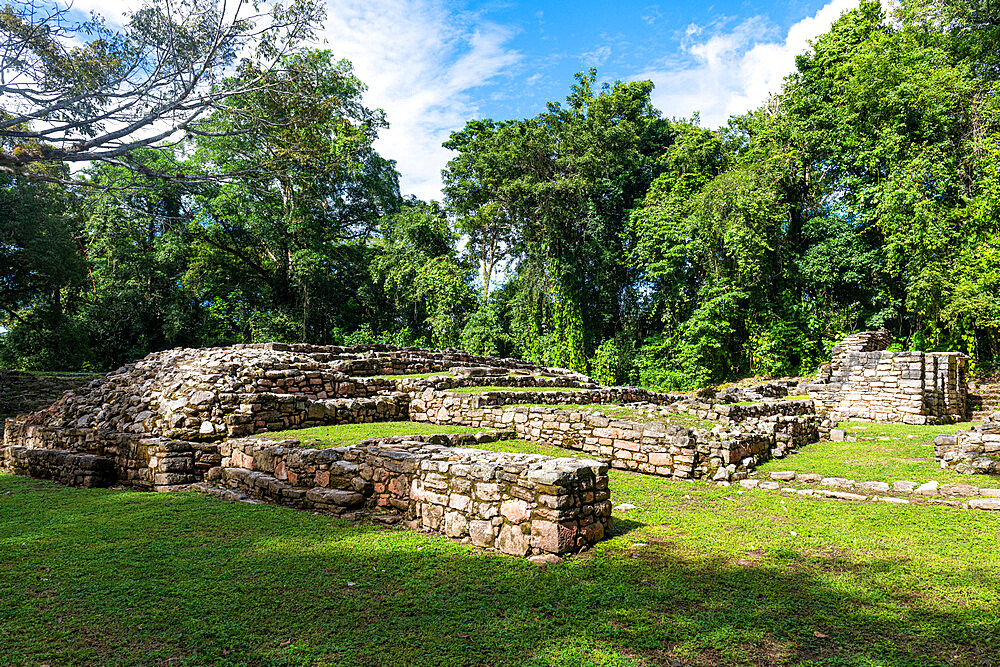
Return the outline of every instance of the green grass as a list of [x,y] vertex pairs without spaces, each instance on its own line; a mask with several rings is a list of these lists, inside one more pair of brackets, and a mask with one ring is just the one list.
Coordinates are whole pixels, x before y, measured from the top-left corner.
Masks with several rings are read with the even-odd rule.
[[492,386],[472,386],[468,387],[458,387],[447,390],[448,391],[458,393],[478,393],[497,392],[501,391],[508,392],[529,392],[570,391],[591,391],[586,389],[581,389],[573,387],[553,387],[549,386],[541,387],[514,387]]
[[473,434],[485,429],[420,422],[375,422],[377,423],[346,424],[269,432],[256,435],[255,437],[277,440],[292,439],[299,439],[303,446],[322,448],[349,446],[370,438],[406,435],[456,434],[463,433]]
[[476,549],[446,538],[265,505],[231,504],[191,493],[147,494],[126,491],[74,489],[0,474],[0,665],[426,665],[513,666],[800,665],[899,666],[992,664],[1000,622],[1000,516],[948,508],[837,503],[612,472],[613,500],[641,508],[618,513],[616,534],[586,554],[547,567]]
[[451,378],[456,376],[447,371],[441,371],[439,372],[416,373],[410,374],[384,374],[369,376],[361,376],[354,379],[367,379],[425,379],[433,377],[447,377]]
[[848,434],[859,438],[858,442],[823,442],[806,445],[784,459],[770,461],[758,469],[764,473],[780,470],[817,473],[827,476],[845,477],[859,481],[878,481],[891,482],[901,480],[920,482],[936,480],[942,483],[963,482],[985,487],[1000,487],[1000,478],[982,475],[964,475],[941,469],[934,456],[933,439],[938,434],[952,434],[971,427],[970,423],[928,426],[917,426],[898,424],[858,423],[842,423],[839,428],[844,429]]
[[509,439],[488,443],[481,443],[471,444],[466,447],[501,452],[540,454],[556,457],[591,458],[583,452],[542,443],[517,439]]
[[628,407],[608,404],[556,404],[552,405],[532,403],[516,404],[510,407],[547,407],[561,410],[591,413],[600,413],[612,419],[627,420],[642,422],[651,422],[658,421],[688,428],[698,428],[710,430],[718,425],[716,422],[700,419],[691,415],[683,414],[668,414],[652,413]]

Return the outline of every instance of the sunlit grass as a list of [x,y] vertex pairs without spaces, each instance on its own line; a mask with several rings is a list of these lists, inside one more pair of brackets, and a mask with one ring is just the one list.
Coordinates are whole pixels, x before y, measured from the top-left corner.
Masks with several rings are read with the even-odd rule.
[[[1000,624],[1000,561],[996,557],[1000,520],[996,515],[929,506],[909,507],[814,500],[611,471],[613,501],[638,507],[616,512],[616,533],[586,554],[549,567],[482,551],[447,538],[265,505],[231,504],[193,494],[145,494],[125,491],[73,489],[0,474],[0,665],[526,665],[650,667],[657,665],[991,665]],[[532,443],[519,443],[519,450],[566,454]],[[510,441],[478,447],[515,447]]]
[[259,434],[253,437],[275,440],[298,439],[303,446],[317,448],[349,446],[370,438],[413,435],[456,434],[472,434],[485,430],[468,427],[406,421],[404,422],[381,422],[314,427],[270,432]]
[[934,456],[933,441],[938,434],[952,434],[972,427],[971,423],[926,426],[916,425],[849,422],[839,425],[850,436],[858,438],[857,442],[823,442],[806,445],[784,459],[770,461],[758,469],[765,473],[778,470],[816,473],[832,477],[844,477],[861,481],[879,481],[890,482],[902,480],[921,482],[936,480],[942,483],[963,482],[985,487],[1000,487],[1000,478],[983,475],[968,476],[942,469]]

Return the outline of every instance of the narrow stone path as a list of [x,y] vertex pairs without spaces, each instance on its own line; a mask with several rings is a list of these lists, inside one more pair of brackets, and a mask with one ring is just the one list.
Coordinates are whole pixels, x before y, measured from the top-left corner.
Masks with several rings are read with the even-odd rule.
[[[1000,488],[979,487],[973,484],[957,483],[940,484],[933,480],[920,484],[907,480],[901,480],[890,483],[878,481],[857,481],[840,477],[826,477],[813,473],[797,473],[793,471],[773,471],[767,479],[742,479],[737,484],[743,489],[759,489],[794,494],[811,497],[863,502],[885,502],[903,504],[921,504],[944,505],[968,509],[991,510],[1000,510]],[[998,483],[1000,480],[989,478],[990,483]]]

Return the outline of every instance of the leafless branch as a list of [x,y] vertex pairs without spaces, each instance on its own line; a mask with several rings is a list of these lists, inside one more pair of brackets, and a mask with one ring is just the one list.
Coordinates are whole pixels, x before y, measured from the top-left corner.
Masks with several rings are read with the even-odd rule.
[[[226,99],[266,89],[276,79],[268,75],[281,67],[282,60],[309,38],[323,15],[318,0],[273,1],[260,11],[248,0],[150,0],[132,14],[122,30],[110,30],[98,16],[84,23],[73,23],[69,5],[52,5],[45,0],[19,0],[0,8],[0,171],[51,180],[61,178],[32,167],[38,163],[108,162],[156,177],[136,160],[122,159],[139,149],[154,147],[195,134],[207,134],[194,125],[213,111],[225,107]],[[239,71],[258,72],[256,76],[233,76]]]

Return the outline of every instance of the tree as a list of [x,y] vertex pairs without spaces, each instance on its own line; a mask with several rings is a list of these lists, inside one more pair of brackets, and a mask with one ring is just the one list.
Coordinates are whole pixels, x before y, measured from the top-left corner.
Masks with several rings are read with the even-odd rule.
[[31,180],[8,174],[0,174],[0,322],[6,330],[0,341],[0,362],[3,366],[30,369],[77,367],[89,358],[86,334],[74,316],[72,293],[80,288],[85,276],[85,266],[78,251],[79,219],[74,196],[59,185]]
[[468,235],[483,272],[484,287],[489,284],[495,263],[508,254],[514,263],[513,289],[503,290],[510,303],[510,332],[519,349],[534,360],[584,369],[589,351],[620,326],[628,306],[623,302],[630,283],[622,242],[627,215],[659,171],[656,160],[668,140],[668,126],[650,105],[651,82],[608,84],[595,91],[596,71],[578,74],[565,105],[551,102],[545,112],[533,118],[509,122],[472,121],[445,144],[457,152],[444,173],[446,201]]
[[457,236],[449,227],[446,215],[435,205],[409,200],[399,212],[382,218],[379,237],[373,242],[371,268],[374,281],[379,285],[392,308],[387,312],[393,319],[386,323],[388,328],[413,331],[439,347],[458,345],[467,312],[474,299],[470,284],[470,272],[458,256],[456,249]]
[[[184,172],[160,173],[137,157],[136,148],[165,146],[186,136],[209,132],[198,123],[211,113],[227,107],[231,97],[264,91],[281,79],[269,74],[302,42],[309,39],[323,12],[317,0],[293,0],[288,4],[275,3],[262,13],[246,0],[151,0],[130,16],[122,31],[112,30],[98,17],[79,25],[69,21],[70,7],[36,0],[19,1],[0,8],[0,170],[42,178],[73,181],[38,168],[40,164],[99,161],[124,166],[139,173],[178,180],[191,177]],[[228,75],[243,53],[250,52],[242,59],[244,72],[253,70],[257,76],[234,78]],[[244,131],[273,121],[259,115],[243,126]]]
[[[264,79],[265,87],[230,98],[228,108],[215,112],[203,126],[206,132],[198,138],[194,161],[205,174],[244,173],[242,181],[223,184],[199,196],[203,211],[186,228],[197,249],[184,279],[229,318],[242,322],[237,335],[322,342],[345,323],[337,320],[344,304],[358,301],[358,254],[350,247],[370,237],[382,216],[399,208],[398,180],[393,163],[380,157],[371,146],[384,122],[383,113],[365,108],[360,101],[364,85],[354,76],[349,62],[334,60],[329,52],[310,50],[283,59],[280,70],[259,72],[251,67],[241,69],[240,75],[249,81]],[[254,118],[269,117],[270,123],[259,126]],[[270,313],[266,322],[255,319],[260,312]]]

